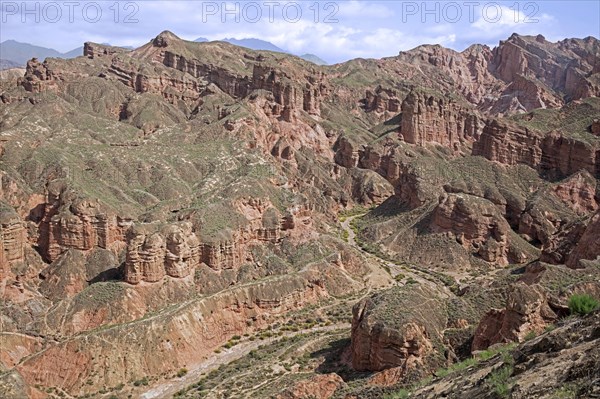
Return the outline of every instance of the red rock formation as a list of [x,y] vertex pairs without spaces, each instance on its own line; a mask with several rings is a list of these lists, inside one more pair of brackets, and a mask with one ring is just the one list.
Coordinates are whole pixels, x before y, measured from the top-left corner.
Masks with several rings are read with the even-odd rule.
[[544,244],[544,248],[540,256],[540,261],[553,264],[565,264],[567,261],[574,248],[580,240],[587,227],[589,220],[579,220],[565,226],[550,237],[549,242]]
[[294,155],[295,151],[292,144],[285,138],[281,137],[273,147],[270,154],[276,157],[279,157],[284,160],[290,161],[294,160]]
[[[115,58],[109,72],[127,85],[139,92],[149,92],[165,94],[174,88],[176,93],[182,93],[181,99],[191,103],[195,102],[206,85],[206,82],[214,84],[225,93],[235,98],[243,98],[258,90],[265,90],[272,94],[272,101],[268,114],[278,117],[287,122],[294,122],[300,110],[312,115],[320,115],[320,104],[322,95],[327,91],[323,74],[315,72],[311,75],[292,77],[282,70],[278,70],[260,63],[261,59],[253,59],[251,76],[242,76],[229,69],[204,62],[192,56],[183,41],[170,32],[163,32],[147,45],[134,51],[132,56],[147,57],[168,67],[186,73],[174,79],[164,75],[156,76],[148,75],[146,70],[132,70],[132,65],[124,58]],[[198,78],[204,79],[203,85]]]
[[456,236],[457,240],[468,250],[478,254],[484,261],[505,265],[511,262],[521,262],[526,259],[525,255],[511,249],[508,234],[511,228],[494,204],[482,198],[464,194],[450,194],[443,196],[434,211],[431,226],[432,232],[449,232]]
[[396,90],[384,88],[380,85],[373,91],[367,89],[364,101],[364,108],[366,112],[373,112],[381,114],[388,112],[392,114],[400,112],[401,101]]
[[4,210],[0,210],[0,268],[3,272],[3,278],[12,264],[13,265],[17,264],[25,260],[25,246],[27,243],[27,233],[23,222],[14,211]]
[[423,45],[409,51],[401,52],[398,56],[380,61],[378,66],[400,76],[405,80],[417,82],[419,86],[432,88],[444,92],[457,92],[480,110],[497,115],[527,111],[540,107],[545,108],[564,105],[564,101],[596,96],[600,93],[600,85],[595,77],[599,71],[597,50],[598,40],[592,37],[581,39],[567,39],[557,43],[550,43],[541,36],[522,36],[514,34],[507,40],[503,41],[491,51],[487,46],[473,45],[460,53],[437,45]]
[[474,143],[472,155],[479,155],[493,161],[509,165],[524,164],[541,171],[551,172],[560,176],[566,176],[581,170],[586,170],[592,174],[596,174],[598,169],[597,160],[598,148],[591,144],[561,135],[559,132],[553,132],[543,135],[514,124],[493,120],[484,127],[480,140]]
[[211,240],[211,242],[202,242],[202,261],[203,262],[214,270],[234,269],[240,266],[244,257],[246,241],[242,239],[240,234],[236,232],[231,236],[227,237],[222,235],[219,238]]
[[275,105],[272,111],[272,115],[281,115],[286,122],[293,122],[298,111],[304,111],[312,115],[320,115],[320,108],[321,94],[325,89],[322,75],[309,78],[304,88],[296,87],[296,83],[291,80],[285,73],[262,65],[254,65],[251,82],[248,83],[251,90],[266,90],[272,93]]
[[95,247],[110,248],[122,246],[125,240],[124,235],[130,225],[129,221],[121,218],[103,208],[99,201],[81,198],[77,197],[75,193],[58,184],[49,184],[44,212],[40,223],[38,244],[42,253],[50,261],[56,260],[60,254],[69,248],[84,250],[89,250]]
[[510,124],[496,120],[492,120],[491,122],[486,124],[479,140],[474,143],[472,154],[476,156],[480,155],[492,161],[510,165],[514,165],[519,163],[528,165],[534,168],[541,163],[542,153],[541,145],[542,139],[535,133],[514,124]]
[[[350,140],[342,136],[336,141],[334,161],[338,164],[349,168],[356,167],[373,171],[389,182],[394,189],[396,195],[401,202],[412,209],[417,208],[430,199],[433,194],[420,174],[419,168],[413,162],[413,155],[399,146],[398,142],[389,138],[376,145],[358,146]],[[370,190],[376,198],[378,193],[385,196],[389,189],[385,187],[380,187],[376,190]]]
[[[212,92],[206,89],[212,84],[228,95],[237,99],[243,98],[262,90],[271,93],[268,114],[287,122],[293,122],[302,111],[312,115],[320,115],[321,98],[328,92],[324,74],[315,70],[298,72],[296,76],[292,76],[280,69],[261,64],[265,57],[245,57],[247,61],[243,68],[247,70],[248,76],[238,72],[238,68],[216,65],[208,61],[202,61],[202,54],[192,52],[185,42],[170,32],[163,32],[151,42],[133,51],[87,42],[84,47],[84,54],[91,59],[98,59],[104,68],[100,76],[118,81],[140,93],[154,93],[160,95],[172,104],[186,108],[186,112],[191,112],[202,102],[201,97]],[[42,64],[35,60],[29,61],[25,77],[21,83],[27,91],[38,92],[51,89],[56,90],[59,83],[73,71],[55,71],[55,67],[46,61]],[[151,69],[142,66],[139,60],[144,60],[162,65]],[[116,108],[123,107],[121,117],[127,114],[127,106],[120,103],[111,105]],[[175,69],[182,73],[173,73]]]
[[[520,76],[538,79],[548,87],[557,91],[564,91],[570,99],[576,99],[598,95],[598,87],[586,78],[594,72],[594,68],[598,58],[594,45],[597,45],[597,39],[590,37],[583,39],[567,39],[555,44],[546,41],[542,36],[533,37],[514,34],[507,40],[501,41],[499,46],[494,49],[494,63],[498,77],[506,82],[512,82]],[[576,58],[578,62],[571,62]]]
[[345,136],[340,136],[335,144],[334,148],[335,152],[334,159],[337,164],[347,168],[357,167],[359,160],[359,150],[358,145],[349,138]]
[[[98,385],[115,386],[124,381],[134,380],[144,376],[156,376],[169,374],[214,355],[213,351],[235,335],[256,331],[273,322],[275,318],[300,307],[314,303],[328,295],[322,287],[307,280],[301,276],[295,275],[273,281],[235,288],[205,298],[197,299],[178,309],[174,313],[166,312],[158,317],[152,317],[123,324],[117,328],[99,329],[90,334],[81,334],[57,344],[52,344],[16,367],[29,385],[55,386],[75,395],[97,391]],[[92,381],[92,385],[87,384],[88,379]],[[112,366],[106,367],[107,361]]]
[[[411,367],[417,367],[422,364],[420,358],[424,357],[433,349],[424,327],[413,323],[406,324],[401,333],[396,331],[374,326],[366,330],[353,322],[352,359],[353,368],[360,371],[368,370],[379,371],[405,363]],[[357,323],[361,322],[360,312],[357,316]]]
[[556,185],[554,192],[556,196],[574,211],[580,215],[592,213],[596,211],[600,208],[599,198],[595,197],[598,189],[598,182],[586,170],[571,176],[564,181]]
[[83,53],[82,55],[93,59],[97,57],[104,57],[114,55],[112,54],[125,53],[130,50],[120,47],[112,46],[90,42],[85,42],[84,45]]
[[591,144],[568,137],[566,137],[557,132],[552,132],[544,138],[542,145],[542,158],[540,168],[543,170],[549,170],[556,171],[561,175],[566,176],[581,170],[586,170],[593,175],[598,174],[598,152],[600,149]]
[[406,142],[423,146],[428,143],[438,144],[457,151],[464,145],[472,143],[479,137],[483,123],[475,113],[466,106],[460,104],[448,98],[444,98],[413,90],[404,100],[402,104],[402,119],[400,131],[400,135]]
[[485,349],[493,344],[501,342],[522,341],[529,332],[541,333],[547,325],[558,318],[548,305],[545,293],[542,287],[534,285],[529,286],[522,282],[518,282],[512,288],[508,296],[506,308],[501,310],[493,309],[484,316],[476,329],[472,346],[473,351]]
[[136,284],[142,281],[149,282],[158,282],[166,275],[178,278],[188,277],[200,264],[201,258],[201,247],[199,239],[193,232],[191,223],[185,222],[174,225],[169,225],[158,231],[152,231],[152,226],[134,227],[128,232],[124,280],[131,284]]
[[561,222],[559,217],[546,209],[545,208],[534,203],[529,207],[523,211],[519,217],[518,224],[518,233],[524,236],[530,241],[536,241],[540,243],[542,248],[550,247],[554,235],[558,232]]
[[574,247],[572,251],[568,256],[566,263],[568,267],[575,268],[580,267],[579,261],[583,259],[588,260],[596,260],[600,255],[600,213],[596,213],[590,220],[589,223],[583,232],[579,240],[574,243]]
[[198,239],[192,231],[192,227],[190,223],[185,223],[180,226],[171,226],[165,231],[166,237],[165,271],[167,275],[178,278],[182,278],[188,276],[198,264],[200,257],[200,243]]
[[530,110],[541,108],[557,108],[564,105],[562,98],[549,90],[534,79],[517,74],[511,82],[500,95],[499,98],[489,110],[492,114],[501,115],[526,112]]
[[434,88],[445,92],[452,91],[461,93],[472,104],[482,104],[491,91],[496,91],[503,86],[498,84],[497,78],[493,75],[491,61],[493,57],[490,48],[484,45],[472,45],[461,53],[445,48],[439,45],[423,45],[409,51],[401,52],[398,57],[386,60],[386,67],[394,67],[394,71],[408,80],[417,80],[422,82],[421,86]]
[[[245,220],[244,226],[234,231],[227,229],[222,231],[215,237],[202,237],[202,245],[201,258],[203,262],[214,270],[231,269],[238,268],[248,256],[247,251],[249,244],[258,241],[264,241],[274,243],[279,242],[284,235],[284,232],[294,229],[296,225],[295,219],[307,211],[303,208],[294,209],[282,216],[269,200],[253,198],[241,198],[233,204],[234,208]],[[202,225],[199,230],[202,234]]]
[[21,83],[26,90],[31,92],[38,93],[48,90],[56,89],[56,84],[54,81],[54,74],[52,70],[48,68],[48,64],[46,62],[40,63],[35,57],[27,62],[26,71],[25,76]]
[[[439,341],[440,334],[445,325],[446,321],[442,306],[436,308],[439,293],[421,285],[410,287],[411,295],[404,295],[403,289],[397,288],[360,301],[353,308],[351,344],[352,364],[354,369],[362,371],[379,371],[396,367],[401,367],[404,375],[414,372],[426,374],[431,367],[437,367],[430,363],[430,357],[435,351],[435,343]],[[406,308],[406,306],[418,306],[419,301],[432,301],[432,312],[423,317],[422,309]]]
[[134,228],[128,234],[128,241],[124,280],[129,283],[136,284],[142,281],[151,282],[156,282],[161,280],[165,274],[165,259],[166,251],[164,239],[160,234],[156,233],[147,236],[146,234],[140,232]]
[[378,147],[368,146],[364,147],[359,153],[358,167],[366,169],[373,170],[386,179],[394,188],[396,194],[401,202],[412,208],[416,208],[424,204],[430,197],[430,193],[423,187],[421,179],[418,172],[412,163],[410,157],[404,157],[401,151],[404,151],[394,143],[390,142]]
[[199,99],[206,85],[191,76],[183,74],[177,74],[169,73],[168,70],[162,71],[160,69],[151,74],[146,70],[138,70],[130,63],[131,59],[126,56],[116,56],[111,59],[111,63],[107,71],[108,76],[117,80],[139,93],[155,93],[160,95],[171,103],[176,105],[179,100],[187,103],[189,107],[195,106]]
[[140,225],[130,229],[127,238],[127,247],[125,269],[125,282],[136,284],[142,281],[149,282],[158,282],[166,275],[179,278],[187,277],[202,263],[217,271],[225,269],[236,269],[250,256],[247,251],[250,244],[259,241],[275,243],[281,240],[283,233],[295,228],[295,218],[305,212],[301,208],[282,216],[268,200],[250,198],[237,200],[233,206],[239,214],[245,218],[244,225],[235,230],[225,229],[210,237],[202,236],[202,225],[199,229],[200,235],[196,235],[190,222],[185,222],[167,226],[159,230],[151,225]]
[[38,351],[42,348],[42,344],[39,338],[33,337],[23,334],[6,334],[3,332],[0,339],[0,361],[3,366],[8,368],[12,368],[18,364],[23,358],[33,353]]

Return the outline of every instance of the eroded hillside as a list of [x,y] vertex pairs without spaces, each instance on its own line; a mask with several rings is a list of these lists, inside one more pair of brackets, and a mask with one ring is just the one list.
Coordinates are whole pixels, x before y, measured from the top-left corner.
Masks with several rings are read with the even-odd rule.
[[[0,86],[0,258],[2,281],[0,391],[3,397],[232,397],[379,397],[394,385],[408,386],[491,346],[524,339],[560,322],[569,313],[567,303],[574,292],[599,297],[600,118],[600,43],[593,37],[550,43],[543,38],[514,35],[493,49],[477,44],[460,53],[437,46],[422,46],[391,58],[319,66],[286,54],[254,51],[220,42],[194,43],[166,31],[134,51],[87,42],[81,58],[29,60],[24,76],[5,75]],[[444,382],[414,394],[423,396],[471,382]]]

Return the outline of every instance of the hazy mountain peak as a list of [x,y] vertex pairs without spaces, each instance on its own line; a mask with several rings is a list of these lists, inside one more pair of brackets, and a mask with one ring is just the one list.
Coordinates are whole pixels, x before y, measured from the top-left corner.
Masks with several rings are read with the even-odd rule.
[[308,53],[301,55],[300,58],[313,63],[317,65],[328,65],[328,63],[327,62],[316,55]]
[[238,46],[249,48],[253,50],[262,50],[279,52],[284,53],[289,53],[288,51],[280,48],[272,43],[261,39],[253,38],[245,38],[241,39],[231,38],[225,38],[221,40]]

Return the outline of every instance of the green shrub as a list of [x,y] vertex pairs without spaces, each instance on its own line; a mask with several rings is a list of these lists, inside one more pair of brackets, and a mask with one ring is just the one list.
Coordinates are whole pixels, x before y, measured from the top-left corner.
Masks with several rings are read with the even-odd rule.
[[417,284],[418,283],[414,278],[410,277],[409,277],[406,282],[407,285],[413,284]]
[[524,338],[525,341],[529,341],[535,338],[536,338],[537,335],[535,331],[529,331]]
[[398,391],[392,393],[388,393],[383,396],[384,399],[406,399],[410,397],[410,391],[406,389],[403,388]]
[[133,385],[137,387],[140,386],[147,386],[149,383],[149,381],[147,377],[145,377],[139,380],[134,381]]
[[509,379],[513,371],[512,367],[506,365],[498,369],[490,374],[488,378],[488,382],[492,389],[499,397],[504,398],[508,397],[512,388],[509,385]]
[[571,314],[585,315],[599,308],[600,306],[600,302],[590,295],[588,294],[575,294],[570,297],[568,304]]
[[177,373],[177,377],[181,378],[181,377],[185,376],[188,372],[189,371],[185,368],[181,368]]
[[566,385],[561,387],[553,392],[551,398],[554,399],[574,399],[578,397],[577,389],[576,386],[570,385]]
[[451,371],[447,368],[441,368],[435,371],[435,376],[440,377],[438,378],[443,378],[447,376],[450,372]]

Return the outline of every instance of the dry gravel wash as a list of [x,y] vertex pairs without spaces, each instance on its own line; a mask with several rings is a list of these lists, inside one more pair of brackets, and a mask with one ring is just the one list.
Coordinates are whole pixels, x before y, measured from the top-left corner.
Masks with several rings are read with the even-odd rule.
[[347,242],[362,253],[366,257],[371,260],[389,270],[393,278],[402,273],[406,277],[411,278],[416,281],[429,287],[439,290],[444,294],[446,298],[451,296],[452,294],[450,290],[442,284],[431,281],[431,277],[427,278],[423,276],[424,272],[418,272],[406,266],[402,266],[379,257],[376,255],[366,251],[359,246],[356,240],[356,235],[351,226],[352,221],[365,215],[366,214],[361,214],[349,217],[341,223],[342,228],[347,232],[348,237]]
[[243,342],[233,347],[211,357],[197,364],[190,367],[188,373],[184,376],[156,386],[140,395],[139,399],[171,399],[175,393],[199,380],[202,375],[241,358],[249,354],[252,350],[256,350],[260,346],[268,345],[284,337],[290,338],[300,334],[328,331],[334,331],[344,329],[350,330],[350,323],[339,323],[333,325],[313,328],[285,334],[281,336],[273,337],[263,340],[249,341]]

